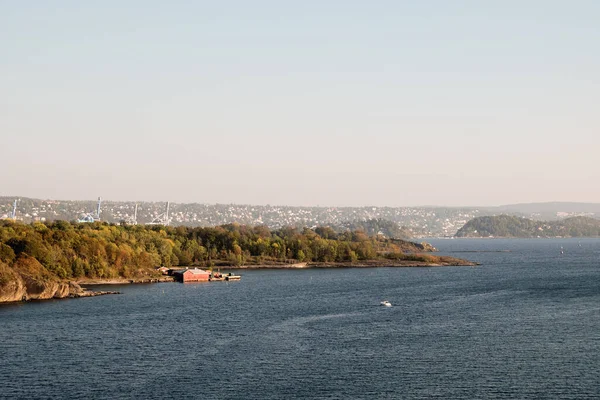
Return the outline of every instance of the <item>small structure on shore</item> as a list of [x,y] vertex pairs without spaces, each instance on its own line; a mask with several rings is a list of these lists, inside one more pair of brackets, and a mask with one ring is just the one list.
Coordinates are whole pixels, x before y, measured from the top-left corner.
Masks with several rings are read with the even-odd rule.
[[159,272],[163,275],[169,275],[169,271],[170,269],[166,267],[158,267],[157,270]]
[[209,271],[202,270],[202,269],[195,268],[193,269],[186,269],[173,271],[172,276],[177,280],[184,283],[189,282],[208,282],[211,275]]

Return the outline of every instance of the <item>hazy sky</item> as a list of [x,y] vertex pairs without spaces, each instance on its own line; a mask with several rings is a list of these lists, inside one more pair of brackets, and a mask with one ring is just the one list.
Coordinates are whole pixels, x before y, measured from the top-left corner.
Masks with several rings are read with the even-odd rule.
[[600,201],[600,0],[436,1],[308,1],[16,1],[0,0],[0,194],[53,199],[168,200],[176,202],[354,206],[485,205],[541,201]]

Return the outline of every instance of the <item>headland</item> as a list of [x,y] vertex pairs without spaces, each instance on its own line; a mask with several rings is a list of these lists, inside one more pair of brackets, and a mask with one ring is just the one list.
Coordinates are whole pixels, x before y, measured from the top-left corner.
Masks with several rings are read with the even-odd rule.
[[0,302],[93,296],[98,294],[82,288],[90,285],[144,283],[172,281],[172,277],[164,275],[165,270],[188,267],[207,270],[236,269],[343,268],[466,266],[476,265],[470,261],[430,254],[436,251],[431,245],[386,237],[380,235],[370,236],[361,231],[336,232],[328,228],[285,228],[273,231],[263,226],[253,227],[235,224],[207,228],[171,227],[159,225],[150,226],[120,225],[97,222],[91,223],[59,222],[26,224],[4,220],[0,224]]

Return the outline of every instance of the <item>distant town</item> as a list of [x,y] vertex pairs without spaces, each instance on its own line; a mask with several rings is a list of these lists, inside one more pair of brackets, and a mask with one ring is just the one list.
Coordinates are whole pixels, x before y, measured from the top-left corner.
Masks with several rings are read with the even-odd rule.
[[97,215],[98,201],[47,200],[11,197],[0,197],[0,219],[12,218],[25,222],[60,220],[74,221],[89,218],[94,218],[111,223],[129,223],[146,224],[151,223],[190,226],[212,226],[234,223],[250,225],[265,225],[272,229],[276,229],[286,226],[300,227],[341,226],[349,222],[376,219],[391,221],[406,229],[414,238],[433,237],[451,237],[470,220],[476,217],[503,214],[519,216],[535,219],[560,219],[576,216],[588,216],[600,219],[600,204],[558,203],[542,203],[537,207],[532,204],[484,208],[421,207],[301,207],[289,206],[180,203],[137,202],[101,200],[100,216]]

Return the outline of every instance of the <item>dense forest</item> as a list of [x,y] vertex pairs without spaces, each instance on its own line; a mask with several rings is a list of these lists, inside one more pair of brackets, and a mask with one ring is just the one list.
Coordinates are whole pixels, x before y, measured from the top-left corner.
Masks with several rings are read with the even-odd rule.
[[431,250],[428,246],[396,239],[387,239],[380,236],[369,236],[361,231],[349,231],[340,233],[328,227],[309,229],[284,228],[272,231],[264,226],[253,227],[235,224],[204,228],[128,225],[119,225],[104,223],[73,223],[62,221],[26,224],[5,220],[0,223],[0,263],[5,267],[19,268],[35,259],[49,273],[63,279],[92,278],[128,278],[155,274],[156,267],[188,266],[195,265],[207,268],[225,265],[237,266],[252,264],[264,265],[300,262],[352,262],[382,258],[404,260],[429,261],[431,256],[420,256],[408,253]]
[[332,226],[332,228],[339,232],[350,231],[362,231],[371,236],[382,235],[389,238],[410,239],[412,236],[411,230],[405,227],[401,227],[395,222],[380,218],[372,218],[374,219],[369,219],[346,222],[336,226]]
[[474,218],[465,224],[456,234],[457,237],[507,237],[524,238],[547,237],[600,237],[600,220],[587,217],[573,217],[558,221],[537,221],[529,219],[505,215]]

